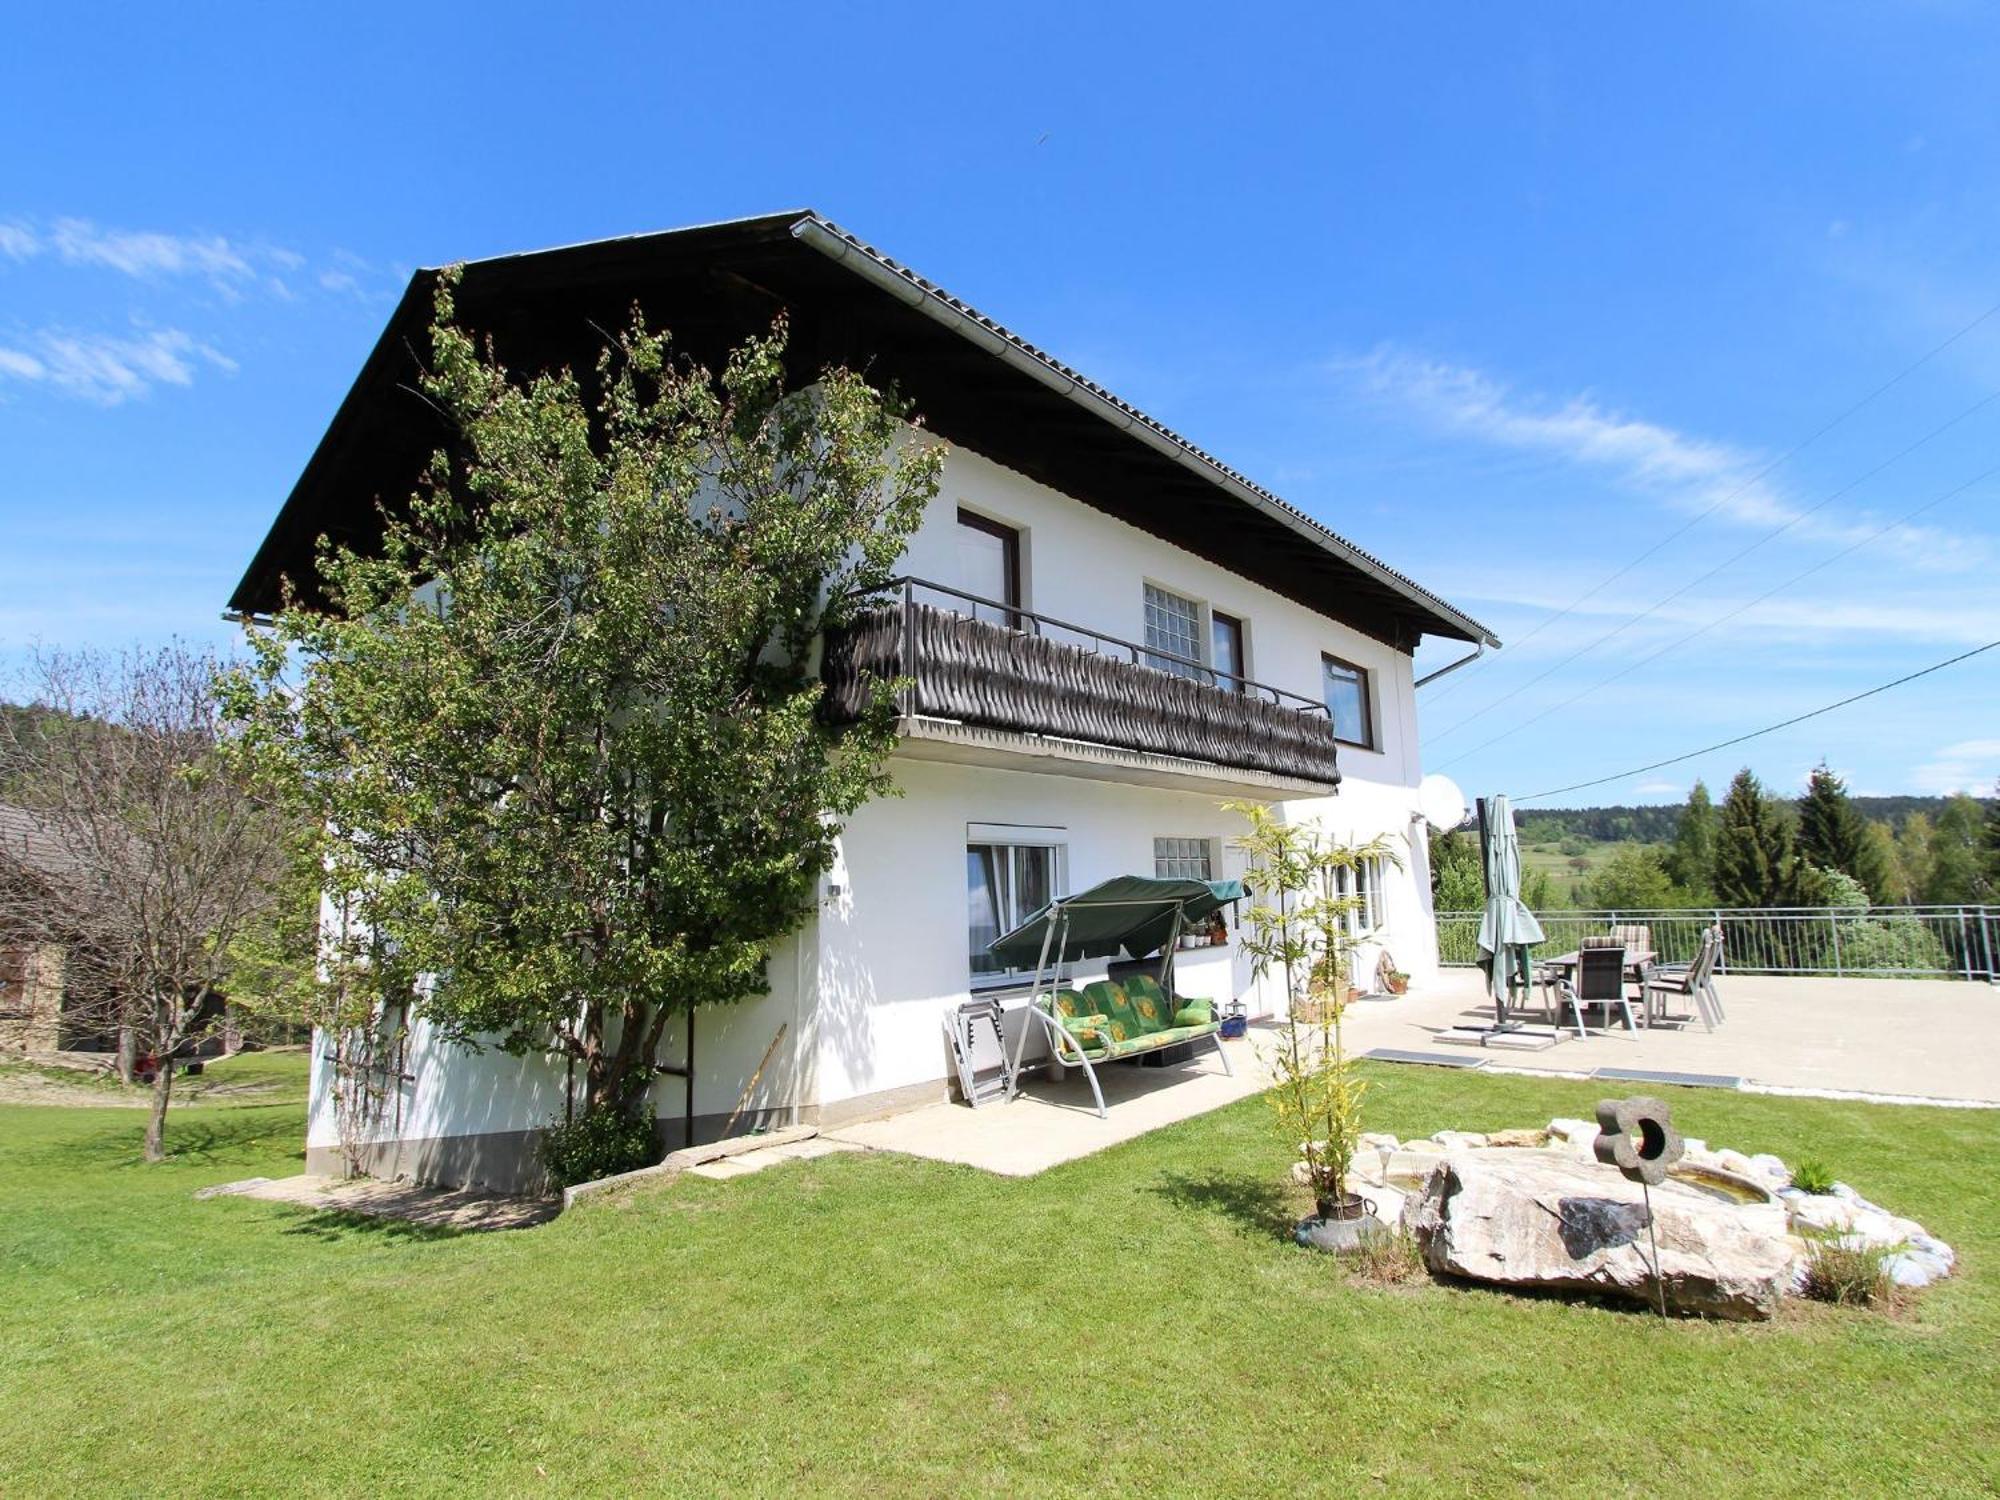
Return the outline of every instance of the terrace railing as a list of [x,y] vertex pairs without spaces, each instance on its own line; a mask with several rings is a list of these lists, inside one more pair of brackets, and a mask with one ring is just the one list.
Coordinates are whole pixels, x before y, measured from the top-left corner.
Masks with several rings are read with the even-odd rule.
[[[1539,951],[1550,955],[1575,949],[1583,937],[1605,933],[1613,926],[1645,926],[1662,963],[1691,961],[1703,928],[1720,923],[1725,937],[1722,971],[1750,975],[1812,975],[1948,978],[2000,983],[2000,906],[1962,905],[1849,907],[1554,910],[1535,912],[1548,939]],[[1436,913],[1441,959],[1448,966],[1470,966],[1476,962],[1480,911]]]
[[873,682],[903,679],[903,713],[1254,770],[1331,787],[1339,781],[1335,741],[1325,703],[1085,627],[920,579],[902,578],[861,608],[849,625],[828,632],[822,671],[831,716],[851,719],[869,701]]

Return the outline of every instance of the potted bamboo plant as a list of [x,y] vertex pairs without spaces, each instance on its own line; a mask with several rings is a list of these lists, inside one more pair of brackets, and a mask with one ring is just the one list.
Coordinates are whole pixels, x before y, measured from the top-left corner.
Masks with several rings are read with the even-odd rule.
[[1348,1190],[1347,1179],[1359,1141],[1366,1082],[1357,1077],[1345,1051],[1342,1024],[1351,993],[1351,952],[1361,935],[1350,931],[1359,898],[1339,895],[1341,870],[1352,871],[1368,859],[1401,865],[1386,837],[1353,846],[1330,839],[1316,825],[1284,823],[1261,804],[1230,804],[1251,826],[1236,845],[1247,854],[1253,903],[1242,920],[1239,940],[1257,978],[1278,977],[1284,986],[1287,1013],[1268,1058],[1274,1080],[1271,1098],[1280,1133],[1300,1150],[1305,1181],[1313,1193],[1317,1218],[1300,1225],[1300,1238],[1328,1244],[1316,1229],[1336,1225],[1354,1226],[1332,1239],[1355,1244],[1372,1208],[1366,1199]]

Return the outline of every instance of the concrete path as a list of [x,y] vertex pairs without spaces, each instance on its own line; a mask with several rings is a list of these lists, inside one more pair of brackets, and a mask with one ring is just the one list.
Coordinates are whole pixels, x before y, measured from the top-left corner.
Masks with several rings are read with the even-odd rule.
[[1199,1047],[1195,1061],[1175,1067],[1110,1066],[1099,1071],[1110,1118],[1099,1120],[1083,1073],[1075,1069],[1061,1085],[1035,1074],[1025,1080],[1023,1094],[1010,1102],[997,1102],[975,1109],[950,1101],[824,1132],[829,1137],[862,1146],[969,1165],[1004,1175],[1029,1176],[1265,1090],[1270,1082],[1249,1039],[1226,1042],[1236,1076],[1227,1076],[1212,1046]]
[[827,1155],[864,1150],[860,1144],[824,1135],[819,1135],[812,1138],[769,1146],[687,1167],[684,1175],[721,1180],[749,1175],[788,1162],[811,1159]]
[[254,1179],[202,1190],[196,1197],[241,1196],[320,1210],[398,1220],[427,1227],[469,1231],[486,1231],[529,1227],[550,1220],[562,1210],[560,1199],[511,1197],[468,1189],[445,1189],[410,1183],[304,1175],[278,1179]]
[[[1396,999],[1358,1002],[1349,1010],[1345,1041],[1354,1056],[1377,1050],[1427,1055],[1463,1066],[1571,1077],[1597,1075],[1600,1070],[1701,1075],[1720,1085],[1897,1102],[2000,1105],[2000,987],[1946,981],[1720,977],[1728,1021],[1712,1034],[1692,1025],[1575,1037],[1534,1053],[1458,1046],[1438,1040],[1451,1027],[1492,1019],[1478,971],[1449,969],[1421,989]],[[830,1138],[1016,1176],[1032,1175],[1261,1092],[1271,1082],[1257,1056],[1259,1028],[1247,1039],[1226,1043],[1236,1074],[1228,1078],[1211,1049],[1180,1068],[1149,1069],[1124,1064],[1100,1071],[1111,1118],[1099,1120],[1080,1072],[1059,1085],[1031,1074],[1019,1099],[973,1108],[946,1102],[828,1131]]]
[[[1396,1000],[1359,1002],[1350,1010],[1347,1043],[1357,1053],[1380,1047],[1487,1059],[1490,1066],[1519,1070],[1588,1074],[1604,1068],[1740,1077],[1747,1086],[1937,1102],[2000,1102],[2000,987],[1955,981],[1719,976],[1718,983],[1728,1018],[1713,1034],[1696,1022],[1629,1033],[1619,1027],[1568,1038],[1546,1050],[1523,1052],[1440,1043],[1441,1035],[1456,1025],[1490,1023],[1493,1012],[1477,970],[1445,970],[1425,989]],[[1546,1030],[1539,1006],[1525,1012],[1532,1026]]]

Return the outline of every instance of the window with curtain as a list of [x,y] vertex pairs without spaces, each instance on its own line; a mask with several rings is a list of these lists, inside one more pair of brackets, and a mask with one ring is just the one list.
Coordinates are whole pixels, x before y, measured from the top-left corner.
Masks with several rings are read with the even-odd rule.
[[1203,679],[1207,676],[1202,667],[1202,612],[1199,602],[1147,583],[1144,588],[1145,644],[1149,649],[1147,664],[1159,670],[1186,677]]
[[1364,748],[1373,748],[1372,723],[1369,696],[1368,674],[1365,669],[1331,656],[1323,656],[1323,675],[1325,700],[1336,740]]
[[1211,649],[1209,663],[1213,670],[1212,680],[1216,686],[1239,693],[1245,691],[1245,656],[1242,621],[1221,611],[1210,611],[1210,639]]
[[1334,873],[1334,896],[1340,899],[1356,899],[1358,904],[1344,915],[1344,923],[1349,936],[1358,938],[1379,927],[1385,919],[1386,914],[1383,899],[1383,868],[1381,859],[1370,858],[1351,868],[1339,868]]
[[991,942],[1019,925],[1053,898],[1062,879],[1063,845],[1052,842],[1006,842],[969,837],[966,850],[969,964],[974,983],[997,982],[1026,976],[1021,971],[1011,970],[987,951]]

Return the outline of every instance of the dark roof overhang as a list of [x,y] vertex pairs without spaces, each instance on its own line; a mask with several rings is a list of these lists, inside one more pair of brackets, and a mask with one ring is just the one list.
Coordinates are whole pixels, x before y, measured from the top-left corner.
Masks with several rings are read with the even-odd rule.
[[[796,212],[467,263],[455,298],[461,324],[492,339],[502,360],[519,370],[592,367],[606,330],[622,327],[635,303],[690,356],[712,364],[783,310],[791,324],[790,357],[801,380],[836,362],[900,389],[933,432],[1401,649],[1411,650],[1424,633],[1497,646],[1487,628],[1104,390],[814,213]],[[400,504],[447,433],[439,416],[416,391],[437,271],[417,272],[229,602],[233,612],[263,615],[279,606],[284,578],[312,603],[315,547],[321,535],[365,550],[379,531],[379,506]]]

